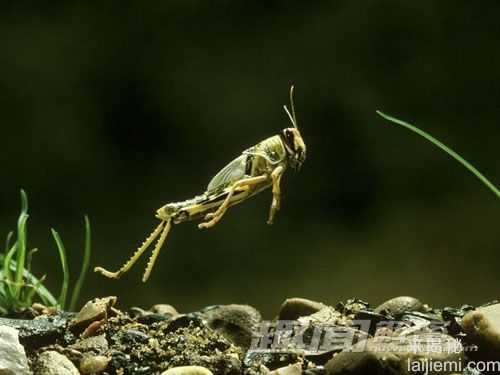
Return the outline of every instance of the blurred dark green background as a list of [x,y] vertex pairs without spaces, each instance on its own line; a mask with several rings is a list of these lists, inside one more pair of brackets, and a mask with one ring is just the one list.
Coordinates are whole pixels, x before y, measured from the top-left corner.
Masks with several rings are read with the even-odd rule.
[[282,209],[273,227],[266,226],[270,192],[229,211],[222,223],[210,231],[199,231],[193,223],[175,227],[147,285],[140,282],[146,259],[118,282],[90,274],[82,298],[117,294],[123,306],[171,303],[183,312],[218,303],[250,303],[271,317],[285,297],[300,296],[332,303],[354,296],[376,303],[395,295],[409,294],[437,306],[484,302],[498,297],[500,236],[499,231],[500,204],[493,194],[447,155],[405,130],[388,125],[374,113],[380,109],[417,124],[456,149],[496,183],[500,182],[498,150],[500,143],[500,3],[495,1],[201,1],[178,0],[149,2],[53,3],[7,2],[0,4],[0,117],[2,146],[0,156],[0,227],[5,234],[14,228],[19,209],[19,188],[26,188],[30,198],[29,245],[40,249],[34,267],[36,274],[48,273],[48,284],[57,290],[61,277],[56,250],[48,232],[51,225],[59,231],[68,250],[74,277],[80,266],[83,237],[83,213],[89,214],[94,232],[92,266],[120,267],[156,224],[153,211],[166,202],[185,199],[202,192],[212,175],[244,149],[290,125],[281,107],[287,102],[290,83],[295,83],[297,113],[308,148],[308,159],[300,173],[288,172],[283,182]]

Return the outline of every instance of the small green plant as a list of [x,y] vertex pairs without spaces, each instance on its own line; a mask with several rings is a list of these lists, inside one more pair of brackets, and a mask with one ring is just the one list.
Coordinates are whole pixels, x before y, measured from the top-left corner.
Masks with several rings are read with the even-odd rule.
[[417,134],[421,136],[432,143],[436,146],[444,151],[460,163],[472,173],[485,185],[500,199],[500,190],[473,166],[452,149],[441,142],[429,134],[413,125],[386,114],[380,111],[376,111],[376,113],[385,119],[391,122],[404,127]]
[[63,279],[59,296],[57,299],[43,284],[45,276],[38,278],[33,275],[31,271],[32,256],[37,249],[27,250],[28,199],[25,192],[21,189],[21,211],[17,223],[15,235],[15,242],[11,244],[15,232],[10,232],[7,237],[4,254],[0,254],[0,313],[4,314],[21,309],[30,307],[35,300],[39,300],[43,305],[65,309],[74,310],[89,267],[91,251],[91,231],[89,219],[85,215],[85,232],[84,255],[82,266],[72,294],[69,306],[67,304],[67,299],[70,277],[64,245],[58,233],[53,228],[51,231],[57,247],[63,274]]

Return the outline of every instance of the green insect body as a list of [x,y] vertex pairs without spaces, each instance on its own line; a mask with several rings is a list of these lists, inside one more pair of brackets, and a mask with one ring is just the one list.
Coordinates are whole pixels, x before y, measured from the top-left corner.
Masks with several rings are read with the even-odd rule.
[[166,204],[157,210],[156,216],[161,222],[127,262],[117,272],[111,272],[101,267],[96,267],[95,271],[109,278],[118,278],[128,271],[155,239],[159,237],[143,277],[143,282],[148,279],[161,249],[173,224],[177,224],[192,220],[205,219],[197,226],[201,229],[211,228],[219,222],[229,207],[240,203],[268,188],[272,188],[273,197],[269,215],[268,224],[272,224],[276,213],[280,207],[280,184],[282,175],[289,166],[299,170],[306,157],[306,147],[298,128],[295,113],[293,99],[293,85],[290,90],[291,113],[285,105],[284,108],[292,123],[293,127],[283,129],[280,134],[268,138],[248,149],[228,164],[211,179],[204,193],[189,200]]

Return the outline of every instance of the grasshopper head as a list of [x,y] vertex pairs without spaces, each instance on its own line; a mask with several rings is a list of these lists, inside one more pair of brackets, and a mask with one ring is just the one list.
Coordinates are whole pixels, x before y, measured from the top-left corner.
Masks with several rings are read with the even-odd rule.
[[306,146],[300,133],[298,129],[294,127],[295,128],[286,128],[282,130],[282,137],[291,167],[299,170],[306,158]]
[[293,126],[294,127],[283,129],[281,134],[287,153],[290,164],[292,168],[299,169],[302,165],[306,158],[306,146],[300,133],[297,123],[294,106],[293,94],[294,90],[294,86],[291,86],[290,91],[290,95],[291,113],[285,105],[284,108]]

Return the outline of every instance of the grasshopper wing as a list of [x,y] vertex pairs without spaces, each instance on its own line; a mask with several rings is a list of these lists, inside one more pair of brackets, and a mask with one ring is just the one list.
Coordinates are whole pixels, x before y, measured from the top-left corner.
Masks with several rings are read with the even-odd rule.
[[246,171],[247,155],[242,154],[238,157],[232,161],[216,174],[209,183],[207,188],[207,192],[217,192],[222,190],[233,183],[241,179],[246,177]]

